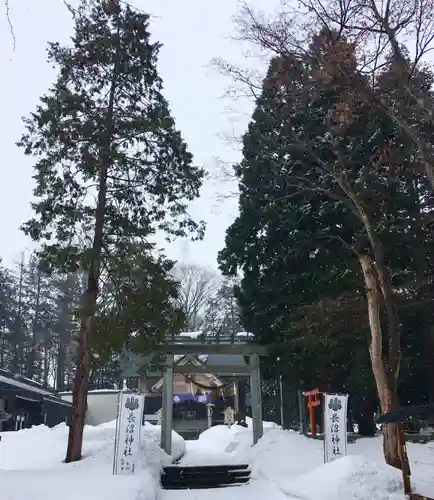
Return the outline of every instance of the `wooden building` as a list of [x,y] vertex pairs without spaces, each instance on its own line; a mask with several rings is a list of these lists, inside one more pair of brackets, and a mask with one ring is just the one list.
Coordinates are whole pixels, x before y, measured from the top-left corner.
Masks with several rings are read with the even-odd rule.
[[0,409],[11,415],[10,419],[0,424],[0,431],[13,431],[31,427],[31,426],[44,424],[51,427],[63,422],[69,423],[72,405],[68,402],[62,399],[52,390],[36,382],[19,375],[0,369]]
[[[211,407],[211,425],[222,424],[224,419],[224,409],[230,406],[238,413],[245,414],[245,399],[244,383],[236,377],[229,374],[218,376],[206,370],[207,365],[214,368],[220,366],[238,366],[244,362],[243,356],[237,355],[193,355],[177,356],[175,360],[176,372],[173,379],[173,429],[186,438],[193,438],[209,427],[208,411]],[[155,422],[157,413],[162,407],[163,377],[156,378],[151,376],[147,380],[145,404],[145,413],[148,421]],[[199,368],[198,373],[194,373],[195,367]],[[182,373],[184,369],[186,373]]]

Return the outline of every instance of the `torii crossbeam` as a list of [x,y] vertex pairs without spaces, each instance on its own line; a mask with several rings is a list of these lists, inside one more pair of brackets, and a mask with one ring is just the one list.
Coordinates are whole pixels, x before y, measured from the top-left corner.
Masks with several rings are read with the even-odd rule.
[[[163,377],[162,422],[161,437],[161,446],[170,456],[172,445],[173,397],[173,379],[174,373],[199,373],[203,370],[218,375],[250,376],[252,417],[253,427],[253,444],[256,444],[263,434],[261,385],[260,364],[260,356],[264,356],[267,352],[266,347],[232,337],[206,337],[205,343],[199,339],[193,339],[182,336],[177,336],[158,346],[155,352],[159,354],[164,354],[166,359]],[[206,366],[206,368],[196,367],[174,366],[174,355],[188,355],[188,354],[237,355],[247,358],[247,362],[236,365]]]

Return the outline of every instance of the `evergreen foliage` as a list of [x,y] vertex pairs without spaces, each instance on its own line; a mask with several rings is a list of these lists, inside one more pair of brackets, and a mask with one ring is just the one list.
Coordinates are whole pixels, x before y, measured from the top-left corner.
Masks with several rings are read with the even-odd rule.
[[[430,337],[432,322],[426,319],[432,309],[432,274],[430,270],[433,255],[432,238],[432,193],[423,173],[414,145],[395,125],[388,115],[370,107],[353,86],[347,82],[352,71],[356,79],[356,58],[346,41],[319,33],[313,40],[305,58],[282,55],[272,60],[246,134],[243,139],[243,158],[234,170],[240,186],[239,215],[227,231],[225,248],[219,254],[220,268],[229,276],[241,275],[241,282],[237,292],[243,326],[275,349],[275,354],[267,358],[267,371],[274,374],[283,373],[288,380],[306,389],[317,387],[331,391],[347,390],[356,396],[375,401],[375,388],[368,355],[369,333],[365,289],[357,257],[358,253],[374,254],[361,213],[367,214],[383,251],[385,267],[393,287],[404,358],[401,377],[408,384],[404,399],[421,401],[431,393],[428,358],[433,362],[432,352],[421,347]],[[402,106],[393,71],[386,65],[377,83],[398,106]],[[431,92],[432,76],[426,69],[417,75],[426,92]],[[385,330],[392,325],[384,307],[382,320]],[[426,325],[422,332],[413,326],[424,319]],[[420,306],[415,303],[423,296]]]
[[[168,237],[191,235],[199,239],[203,234],[203,224],[193,221],[187,213],[188,202],[197,197],[205,172],[193,164],[192,156],[175,125],[167,103],[162,94],[162,82],[157,70],[159,44],[150,42],[149,16],[115,0],[83,2],[74,12],[75,30],[71,46],[49,45],[48,58],[58,70],[58,76],[51,90],[42,97],[35,113],[25,120],[26,132],[19,143],[26,153],[35,159],[34,172],[36,201],[32,205],[35,216],[23,225],[24,232],[40,244],[39,256],[46,267],[66,272],[83,271],[87,278],[79,313],[79,331],[73,391],[73,412],[66,458],[67,462],[80,460],[91,365],[91,346],[99,318],[101,280],[113,278],[113,259],[119,261],[121,254],[129,262],[140,244],[146,253],[140,265],[152,262],[149,239],[156,231],[165,232]],[[132,287],[126,314],[124,305],[120,315],[123,328],[137,328],[138,320],[131,318],[130,312],[138,291]],[[158,260],[152,279],[163,276],[167,266]],[[143,319],[144,307],[140,308],[139,319]],[[152,316],[149,306],[146,313]]]

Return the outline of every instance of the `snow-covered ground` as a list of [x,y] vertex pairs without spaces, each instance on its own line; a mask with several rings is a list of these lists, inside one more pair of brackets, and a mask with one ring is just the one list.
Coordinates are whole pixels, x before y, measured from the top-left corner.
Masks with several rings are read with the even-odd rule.
[[[272,424],[265,424],[265,435],[256,446],[251,447],[252,433],[250,428],[217,426],[204,432],[198,441],[184,441],[177,434],[173,434],[173,457],[168,457],[158,446],[160,430],[158,426],[146,425],[142,432],[142,450],[140,473],[133,477],[112,476],[112,463],[115,422],[95,427],[85,427],[84,459],[77,464],[63,464],[68,430],[63,424],[51,430],[43,426],[17,432],[3,433],[0,445],[0,500],[197,500],[236,500],[242,495],[251,500],[339,500],[404,500],[400,472],[384,465],[381,438],[361,439],[348,447],[349,456],[327,465],[323,464],[322,442],[306,438],[290,431],[284,431]],[[189,465],[250,463],[252,470],[252,481],[245,486],[212,490],[160,490],[158,483],[160,466],[183,455],[182,464]],[[434,497],[434,442],[423,445],[409,443],[408,450],[412,467],[412,481],[420,492]]]
[[[404,499],[401,472],[384,464],[382,445],[382,437],[360,439],[348,445],[348,456],[332,463],[324,465],[323,445],[322,441],[307,438],[295,432],[282,430],[276,424],[264,423],[264,436],[255,447],[251,447],[251,430],[240,427],[234,427],[230,430],[222,426],[205,431],[194,448],[198,446],[200,450],[211,449],[230,452],[231,457],[226,457],[227,462],[236,462],[247,461],[252,464],[254,475],[264,476],[279,486],[290,498],[294,497],[300,500],[336,500],[346,498],[354,500],[400,500]],[[426,444],[406,443],[411,467],[413,489],[434,499],[434,441]],[[195,463],[187,445],[186,462]],[[213,459],[208,454],[207,463],[213,463]]]
[[[159,448],[160,427],[149,424],[142,428],[142,450],[139,474],[133,477],[112,475],[113,454],[114,450],[115,421],[95,427],[86,426],[84,435],[83,460],[73,464],[64,464],[68,430],[64,423],[52,429],[42,426],[15,432],[0,433],[2,439],[0,443],[0,500],[155,500],[161,465],[171,463],[172,459]],[[173,432],[173,459],[178,458],[185,453],[185,441],[177,434]]]

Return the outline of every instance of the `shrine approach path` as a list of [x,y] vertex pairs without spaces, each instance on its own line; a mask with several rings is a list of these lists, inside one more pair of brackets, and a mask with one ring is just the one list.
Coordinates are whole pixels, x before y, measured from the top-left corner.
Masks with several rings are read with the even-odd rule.
[[[297,500],[286,495],[279,489],[277,485],[260,473],[253,473],[249,483],[241,486],[225,487],[213,489],[167,490],[163,489],[159,490],[157,500],[269,500]],[[178,465],[183,466],[227,465],[236,465],[249,462],[247,460],[234,459],[229,453],[215,453],[199,441],[186,441],[186,453]]]

